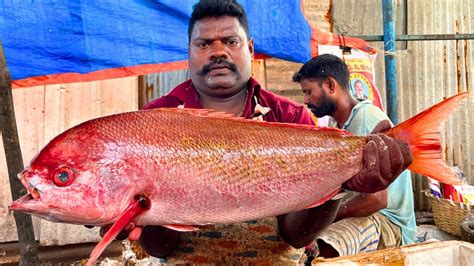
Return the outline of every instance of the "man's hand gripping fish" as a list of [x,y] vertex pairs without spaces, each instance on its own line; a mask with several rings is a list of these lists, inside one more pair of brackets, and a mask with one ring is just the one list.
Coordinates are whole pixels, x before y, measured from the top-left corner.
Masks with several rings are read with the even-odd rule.
[[[115,223],[95,248],[88,263],[92,264],[117,234],[131,222],[137,225],[160,225],[179,231],[196,230],[194,226],[222,223],[231,223],[284,214],[322,204],[341,189],[341,185],[359,172],[363,164],[363,151],[367,141],[366,137],[354,136],[342,130],[290,124],[257,122],[207,110],[181,109],[157,109],[118,114],[91,120],[74,127],[57,136],[39,152],[27,168],[18,175],[29,194],[13,202],[10,209],[29,213],[51,221],[98,226]],[[408,143],[413,154],[413,163],[409,166],[410,170],[439,180],[445,183],[456,183],[455,173],[444,163],[439,140],[440,125],[468,95],[464,93],[447,99],[386,132],[390,136]]]

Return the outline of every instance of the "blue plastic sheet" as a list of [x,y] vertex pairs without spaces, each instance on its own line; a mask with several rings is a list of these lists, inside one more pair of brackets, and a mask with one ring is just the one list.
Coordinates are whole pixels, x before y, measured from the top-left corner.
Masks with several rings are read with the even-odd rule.
[[[159,64],[187,60],[188,37],[187,32],[188,23],[192,8],[196,1],[176,0],[135,1],[131,0],[68,0],[57,1],[21,0],[3,0],[0,5],[0,35],[8,68],[14,81],[31,77],[65,73],[88,73],[100,70],[142,65],[143,64]],[[302,13],[300,0],[273,0],[269,1],[241,0],[247,12],[251,36],[255,41],[255,48],[257,53],[296,62],[303,62],[310,59],[311,53],[310,45],[311,29]]]

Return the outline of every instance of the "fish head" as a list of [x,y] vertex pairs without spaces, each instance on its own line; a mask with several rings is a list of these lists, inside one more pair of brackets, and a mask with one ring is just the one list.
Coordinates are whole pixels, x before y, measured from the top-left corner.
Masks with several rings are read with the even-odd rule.
[[126,182],[126,178],[121,178],[119,171],[124,172],[119,156],[111,154],[110,143],[98,134],[80,128],[67,131],[56,137],[42,149],[30,163],[18,176],[21,182],[28,192],[28,194],[13,202],[10,208],[15,211],[25,212],[51,221],[77,224],[102,225],[114,222],[120,214],[133,199],[133,191],[130,182]]

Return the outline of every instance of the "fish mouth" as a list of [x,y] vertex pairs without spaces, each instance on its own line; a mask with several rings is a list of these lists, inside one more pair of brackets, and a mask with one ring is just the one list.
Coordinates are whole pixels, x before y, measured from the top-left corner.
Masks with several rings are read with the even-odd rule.
[[31,205],[35,202],[35,198],[30,194],[27,194],[14,201],[9,207],[10,210],[16,211],[29,212],[33,212],[34,210],[34,206]]
[[21,173],[17,175],[18,178],[27,191],[28,191],[32,198],[36,200],[40,198],[40,194],[38,189],[35,187],[29,182],[26,179],[22,173]]
[[[52,222],[63,222],[77,224],[82,224],[82,220],[81,217],[69,217],[63,214],[60,210],[56,210],[55,206],[47,205],[47,206],[40,200],[35,199],[31,194],[27,194],[16,200],[9,206],[9,210],[22,212],[34,215]],[[91,224],[96,225],[92,220]]]
[[40,196],[39,190],[26,180],[25,176],[21,173],[20,172],[17,176],[20,181],[25,188],[28,192],[29,193],[12,202],[11,206],[9,206],[9,209],[15,211],[20,211],[30,213],[37,213],[38,203]]

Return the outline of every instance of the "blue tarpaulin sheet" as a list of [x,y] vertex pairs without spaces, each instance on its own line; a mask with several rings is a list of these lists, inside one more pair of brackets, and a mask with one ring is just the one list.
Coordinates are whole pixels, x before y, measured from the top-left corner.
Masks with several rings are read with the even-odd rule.
[[[123,69],[145,65],[157,65],[178,62],[186,63],[188,42],[187,28],[192,8],[197,0],[102,0],[98,1],[88,0],[3,0],[0,5],[0,36],[8,69],[13,80],[35,79],[39,85],[46,75],[57,77],[62,74],[69,73],[83,74],[99,72],[104,70]],[[311,45],[312,29],[303,15],[300,0],[274,0],[268,1],[240,0],[248,15],[250,34],[255,42],[255,52],[259,54],[296,62],[304,62],[312,56]],[[130,71],[130,74],[140,74],[140,71]]]

